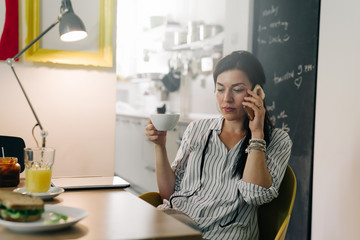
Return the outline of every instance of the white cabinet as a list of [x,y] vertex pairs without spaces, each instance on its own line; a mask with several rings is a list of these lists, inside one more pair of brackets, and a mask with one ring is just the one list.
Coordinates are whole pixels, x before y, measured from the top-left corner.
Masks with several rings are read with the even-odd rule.
[[[145,134],[145,130],[148,120],[147,118],[143,118],[120,115],[118,115],[116,120],[115,163],[114,169],[116,174],[130,182],[130,184],[137,188],[140,192],[158,191],[155,173],[155,159],[154,144],[148,140]],[[177,127],[175,129],[167,132],[167,148],[168,156],[170,163],[174,160],[178,147],[176,140],[179,138]]]
[[115,156],[116,156],[114,168],[117,175],[121,176],[129,181],[132,181],[137,178],[139,174],[138,170],[140,166],[138,159],[141,159],[141,147],[139,143],[139,139],[141,139],[142,135],[140,131],[141,127],[141,121],[137,119],[117,117],[116,122],[116,127]]

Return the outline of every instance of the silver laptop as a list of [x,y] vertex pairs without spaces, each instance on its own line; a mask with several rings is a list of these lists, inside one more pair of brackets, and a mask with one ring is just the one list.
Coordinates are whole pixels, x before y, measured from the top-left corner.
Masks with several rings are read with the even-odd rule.
[[73,177],[53,178],[52,181],[52,185],[55,187],[60,187],[66,190],[88,189],[105,188],[126,188],[130,186],[128,182],[121,178],[117,176],[110,176],[108,177]]

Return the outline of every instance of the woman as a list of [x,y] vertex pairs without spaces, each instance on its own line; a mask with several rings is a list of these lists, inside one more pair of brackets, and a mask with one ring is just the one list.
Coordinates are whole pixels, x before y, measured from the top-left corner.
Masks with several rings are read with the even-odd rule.
[[[164,203],[158,207],[171,213],[175,212],[190,225],[195,225],[203,234],[204,239],[259,239],[259,233],[257,223],[257,207],[277,197],[280,184],[283,178],[290,155],[292,143],[287,133],[279,129],[272,128],[261,95],[261,90],[254,92],[250,90],[256,85],[264,85],[265,77],[263,69],[260,63],[251,53],[244,51],[237,51],[221,59],[215,67],[213,75],[214,79],[217,104],[221,113],[221,117],[212,119],[204,119],[191,122],[184,133],[181,145],[174,161],[170,167],[166,151],[166,132],[156,131],[150,120],[146,130],[146,134],[149,140],[155,143],[156,165],[156,174],[159,191]],[[250,121],[244,107],[252,109],[255,117]]]

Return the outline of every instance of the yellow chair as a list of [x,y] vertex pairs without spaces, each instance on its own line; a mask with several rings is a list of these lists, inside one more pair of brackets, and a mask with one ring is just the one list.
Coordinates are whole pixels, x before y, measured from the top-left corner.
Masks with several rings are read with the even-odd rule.
[[277,240],[281,240],[285,239],[286,232],[290,221],[290,216],[293,208],[296,192],[296,178],[294,173],[290,166],[288,165],[282,182],[279,191],[279,196],[275,199],[270,202],[259,207],[258,212],[258,221],[260,236],[261,240],[273,239]]
[[[279,192],[279,196],[275,199],[269,203],[263,205],[259,207],[258,212],[258,220],[260,235],[260,239],[264,240],[270,239],[281,240],[285,239],[287,228],[290,220],[290,216],[292,211],[296,193],[296,180],[295,175],[293,171],[288,164],[285,175],[280,187]],[[139,197],[145,201],[156,207],[163,202],[158,192],[149,192],[140,195]]]
[[140,198],[149,203],[155,207],[156,207],[161,204],[162,204],[162,200],[158,192],[149,192],[139,195],[139,199]]

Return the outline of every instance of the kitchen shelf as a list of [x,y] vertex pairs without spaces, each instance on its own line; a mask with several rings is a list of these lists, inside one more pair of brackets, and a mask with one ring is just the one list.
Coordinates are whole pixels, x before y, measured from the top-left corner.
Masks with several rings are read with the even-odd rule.
[[196,41],[188,44],[184,44],[176,46],[175,46],[170,50],[168,51],[183,51],[187,50],[208,49],[212,48],[215,46],[222,46],[223,44],[224,36],[224,32],[220,32],[220,33],[216,35],[213,37],[202,40]]
[[[160,49],[159,44],[150,44],[148,45],[152,47],[147,47],[145,46],[144,50],[148,51],[150,53],[158,53],[171,52],[197,50],[207,50],[213,48],[217,46],[221,46],[222,47],[225,35],[224,31],[222,31],[215,35],[215,36],[207,38],[203,40],[193,41],[195,42],[176,45],[175,45],[167,49],[161,48],[163,49]],[[158,42],[164,39],[162,39],[162,35],[164,35],[166,30],[165,27],[161,26],[150,30],[145,31],[143,37],[149,40],[154,42]]]

